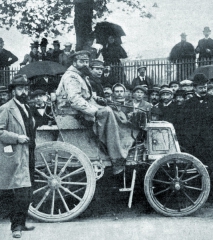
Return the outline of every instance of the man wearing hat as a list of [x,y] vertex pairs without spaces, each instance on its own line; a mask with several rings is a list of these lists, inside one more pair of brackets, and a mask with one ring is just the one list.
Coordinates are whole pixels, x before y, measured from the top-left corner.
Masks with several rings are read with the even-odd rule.
[[69,67],[70,67],[72,63],[71,56],[74,52],[75,51],[71,51],[72,45],[72,43],[68,42],[67,41],[64,45],[65,47],[62,53],[59,54],[59,63],[63,65],[68,68]]
[[10,92],[12,92],[13,98],[5,104],[0,107],[0,147],[1,151],[0,166],[0,189],[11,189],[13,194],[13,202],[10,217],[12,234],[14,238],[21,238],[21,231],[33,230],[33,227],[29,228],[25,226],[27,214],[31,200],[32,192],[31,188],[34,176],[34,160],[35,138],[34,120],[32,116],[28,104],[27,106],[28,90],[28,83],[26,75],[15,75],[11,83],[8,87]]
[[53,43],[53,51],[51,57],[51,61],[53,61],[59,63],[59,55],[64,52],[63,51],[63,50],[60,49],[60,42],[58,40],[54,40]]
[[154,86],[150,89],[148,89],[149,101],[153,106],[157,106],[159,104],[159,100],[160,96],[159,95],[160,87],[156,86]]
[[169,88],[171,88],[172,89],[174,93],[179,89],[180,85],[178,81],[171,81],[169,84]]
[[134,78],[132,81],[132,89],[133,89],[138,85],[145,85],[148,89],[152,88],[153,84],[153,80],[147,76],[146,75],[146,70],[147,70],[146,66],[142,66],[137,69],[138,73],[138,77]]
[[[174,63],[177,63],[177,72],[176,70],[177,77],[176,75],[177,80],[179,80],[184,77],[184,78],[188,76],[187,75],[192,73],[194,71],[195,67],[194,61],[196,57],[195,52],[194,46],[190,43],[186,41],[186,36],[188,36],[184,33],[183,33],[179,36],[181,36],[181,42],[177,43],[172,49],[169,56],[169,60]],[[184,64],[184,60],[185,62],[186,60],[192,62],[190,63]]]
[[193,91],[193,82],[191,80],[185,79],[186,80],[182,80],[180,83],[180,89],[186,91]]
[[172,108],[174,107],[173,98],[173,90],[165,87],[159,91],[160,98],[160,102],[158,106],[162,113],[162,120],[164,120],[170,122],[171,122],[172,116]]
[[93,93],[97,96],[100,97],[104,98],[105,97],[103,89],[103,86],[101,81],[101,77],[103,73],[104,66],[102,65],[105,63],[97,59],[95,59],[91,61],[90,66],[91,70],[91,74],[89,78],[90,84],[91,84]]
[[18,59],[14,54],[13,54],[9,51],[5,49],[4,48],[4,42],[2,38],[0,38],[0,68],[9,67],[9,66],[19,60]]
[[204,60],[206,59],[204,58],[211,58],[213,55],[213,39],[212,39],[209,37],[211,33],[211,31],[209,27],[204,27],[203,33],[205,37],[204,39],[199,40],[198,45],[195,50],[196,53],[199,54],[199,61]]
[[193,154],[205,164],[209,167],[208,169],[211,173],[213,170],[213,160],[212,162],[213,154],[213,120],[212,122],[213,116],[213,97],[207,93],[207,87],[208,79],[203,73],[199,73],[194,76],[193,82],[194,90],[194,96],[185,102],[184,121],[185,129],[184,134],[185,132],[185,141],[184,145],[189,153]]
[[4,86],[0,86],[0,106],[6,103],[9,99],[8,89]]

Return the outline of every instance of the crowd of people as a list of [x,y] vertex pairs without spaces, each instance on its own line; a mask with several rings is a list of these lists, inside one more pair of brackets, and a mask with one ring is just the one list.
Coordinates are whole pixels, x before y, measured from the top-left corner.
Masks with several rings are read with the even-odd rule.
[[[131,136],[133,117],[134,113],[146,112],[148,121],[168,121],[174,125],[179,143],[183,151],[191,154],[200,159],[207,167],[211,176],[213,168],[212,160],[213,154],[213,85],[209,83],[209,79],[203,74],[199,73],[194,76],[193,80],[183,79],[179,82],[174,80],[167,85],[158,86],[154,84],[153,80],[146,75],[146,66],[139,66],[138,71],[138,76],[131,81],[131,87],[118,82],[115,76],[111,74],[110,59],[104,62],[98,59],[98,54],[88,49],[76,52],[71,51],[72,43],[65,43],[65,50],[60,50],[60,44],[57,40],[53,42],[54,49],[50,51],[46,49],[48,41],[43,38],[40,44],[32,43],[30,54],[26,55],[21,65],[40,60],[49,60],[61,63],[68,67],[55,90],[55,95],[59,98],[85,120],[84,124],[88,122],[93,126],[94,133],[105,146],[112,163],[113,174],[120,174],[124,169],[129,150],[134,145],[134,140]],[[0,148],[3,152],[0,164],[0,189],[12,189],[14,198],[12,211],[10,216],[12,233],[15,238],[21,237],[21,231],[34,229],[26,226],[26,217],[32,195],[33,176],[35,163],[34,156],[36,128],[43,125],[54,124],[51,114],[51,109],[46,104],[48,96],[47,91],[39,85],[30,92],[28,79],[25,75],[15,75],[8,87],[4,86],[0,87]],[[121,52],[116,61],[127,56],[121,47],[116,45],[116,49]],[[112,35],[106,48],[114,43]],[[138,126],[135,126],[135,133],[139,134],[140,130]],[[201,45],[196,51],[201,51]],[[0,44],[4,41],[0,37]],[[15,61],[15,57],[9,56]],[[204,28],[205,32],[210,29]],[[39,45],[41,52],[38,51]]]

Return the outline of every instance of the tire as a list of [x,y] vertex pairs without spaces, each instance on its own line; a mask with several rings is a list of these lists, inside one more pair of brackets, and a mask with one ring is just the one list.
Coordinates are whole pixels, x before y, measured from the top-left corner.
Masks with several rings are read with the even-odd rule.
[[35,179],[33,189],[33,200],[29,209],[29,215],[41,221],[48,222],[61,222],[73,219],[80,215],[89,205],[93,197],[95,191],[96,183],[93,167],[88,157],[78,148],[70,144],[62,142],[47,142],[38,146],[35,151],[36,164],[35,165]]
[[201,208],[208,198],[210,190],[210,180],[209,175],[204,165],[198,159],[191,155],[186,153],[178,153],[176,154],[170,154],[163,157],[155,161],[149,168],[145,176],[144,183],[144,188],[146,197],[153,209],[164,216],[177,217],[185,216],[191,214]]

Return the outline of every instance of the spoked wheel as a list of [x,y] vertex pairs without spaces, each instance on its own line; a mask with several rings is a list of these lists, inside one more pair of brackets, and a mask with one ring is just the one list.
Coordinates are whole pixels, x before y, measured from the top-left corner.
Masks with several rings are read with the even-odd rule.
[[48,142],[37,146],[35,153],[36,160],[35,177],[35,181],[33,189],[33,201],[30,206],[29,210],[29,214],[37,219],[47,222],[54,222],[71,220],[79,215],[87,208],[93,197],[95,190],[96,182],[93,167],[88,157],[79,149],[70,144],[62,142]]
[[160,159],[155,161],[149,168],[146,174],[144,181],[144,187],[146,196],[148,201],[153,208],[158,212],[166,216],[185,216],[194,212],[200,208],[206,201],[208,197],[210,189],[210,180],[209,175],[204,165],[196,158],[191,155],[184,153],[179,153],[175,154],[172,154],[165,156]]

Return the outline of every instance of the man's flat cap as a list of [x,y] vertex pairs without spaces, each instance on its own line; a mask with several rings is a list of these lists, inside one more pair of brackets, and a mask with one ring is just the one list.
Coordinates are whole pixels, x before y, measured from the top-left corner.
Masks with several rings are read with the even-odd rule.
[[139,71],[141,69],[145,69],[146,71],[147,67],[145,66],[141,66],[136,70]]
[[138,85],[132,90],[132,94],[133,93],[138,90],[140,90],[144,92],[145,93],[147,93],[147,89],[143,86],[142,85]]
[[92,60],[90,66],[93,67],[104,68],[104,62],[97,59],[93,59],[95,60]]
[[201,73],[197,73],[194,77],[193,80],[193,84],[194,86],[199,85],[203,85],[207,83],[208,83],[209,80],[208,79],[205,74]]
[[160,87],[156,86],[154,86],[150,89],[148,89],[148,93],[150,94],[154,92],[155,92],[159,93],[160,89]]
[[75,58],[79,60],[89,60],[90,54],[90,52],[85,50],[81,50],[83,51],[78,51],[71,55],[73,56],[70,57]]
[[191,86],[193,82],[190,80],[186,80],[188,79],[181,81],[180,84],[182,86]]
[[169,88],[165,88],[167,87],[163,88],[162,88],[159,93],[160,95],[164,93],[169,93],[173,94],[173,90]]

